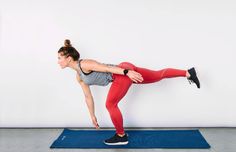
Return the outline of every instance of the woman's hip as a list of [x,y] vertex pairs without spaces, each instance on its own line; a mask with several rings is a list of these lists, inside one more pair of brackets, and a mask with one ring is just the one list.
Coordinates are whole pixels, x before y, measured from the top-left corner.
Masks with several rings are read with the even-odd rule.
[[120,62],[122,63],[118,64],[118,67],[131,70],[135,70],[136,68],[137,67],[133,64],[129,62]]

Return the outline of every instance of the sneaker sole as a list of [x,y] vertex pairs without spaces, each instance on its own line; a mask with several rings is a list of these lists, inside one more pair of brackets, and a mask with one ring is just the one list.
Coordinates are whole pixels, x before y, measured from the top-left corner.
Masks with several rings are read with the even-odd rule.
[[199,71],[197,67],[194,67],[196,74],[197,77],[199,77]]
[[109,143],[103,142],[107,145],[124,145],[128,144],[128,140],[127,142],[123,142],[113,143]]

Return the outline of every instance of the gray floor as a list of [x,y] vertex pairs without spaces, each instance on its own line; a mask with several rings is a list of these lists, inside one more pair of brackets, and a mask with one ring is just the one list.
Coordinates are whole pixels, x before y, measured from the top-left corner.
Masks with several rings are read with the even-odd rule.
[[117,152],[124,152],[126,151],[131,152],[135,151],[136,152],[140,151],[140,152],[144,151],[149,152],[153,151],[160,152],[236,152],[236,128],[156,128],[159,129],[199,129],[202,134],[210,145],[211,145],[211,149],[144,149],[98,149],[92,149],[88,150],[82,149],[51,149],[49,148],[53,141],[59,136],[63,129],[0,129],[0,152],[18,152],[16,151],[23,152],[62,152],[80,152],[85,151],[92,152],[103,151],[108,152],[112,151]]

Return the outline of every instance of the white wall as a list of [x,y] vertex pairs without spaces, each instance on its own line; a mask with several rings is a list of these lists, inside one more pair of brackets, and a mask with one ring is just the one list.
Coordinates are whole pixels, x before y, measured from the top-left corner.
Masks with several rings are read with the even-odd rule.
[[[14,1],[10,0],[0,0],[0,107],[0,127],[92,127],[88,111],[85,104],[82,91],[75,78],[75,72],[69,69],[61,70],[57,63],[57,51],[63,44],[64,39],[69,38],[73,44],[80,52],[82,58],[92,58],[104,63],[118,64],[123,61],[129,61],[138,66],[157,70],[168,67],[184,69],[196,66],[198,70],[202,86],[200,90],[194,85],[190,85],[185,78],[166,79],[157,83],[141,85],[133,85],[120,103],[120,107],[123,113],[125,127],[180,127],[221,126],[236,126],[235,94],[236,86],[235,54],[236,44],[236,2],[232,0],[181,0],[177,1],[173,0],[102,0],[98,1],[94,0],[74,0],[70,1],[62,0],[39,0],[35,1],[29,0]],[[96,86],[91,87],[95,102],[97,119],[101,127],[112,127],[111,121],[105,107],[105,100],[110,84],[106,87]]]

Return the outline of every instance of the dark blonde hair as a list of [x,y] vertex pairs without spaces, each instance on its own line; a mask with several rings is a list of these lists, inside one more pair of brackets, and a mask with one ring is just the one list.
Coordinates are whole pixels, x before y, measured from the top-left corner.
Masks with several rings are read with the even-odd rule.
[[69,57],[69,56],[73,58],[74,61],[78,61],[80,57],[80,55],[78,51],[72,46],[70,40],[68,39],[67,38],[64,42],[64,46],[59,49],[58,53],[63,53],[60,55],[64,56]]

